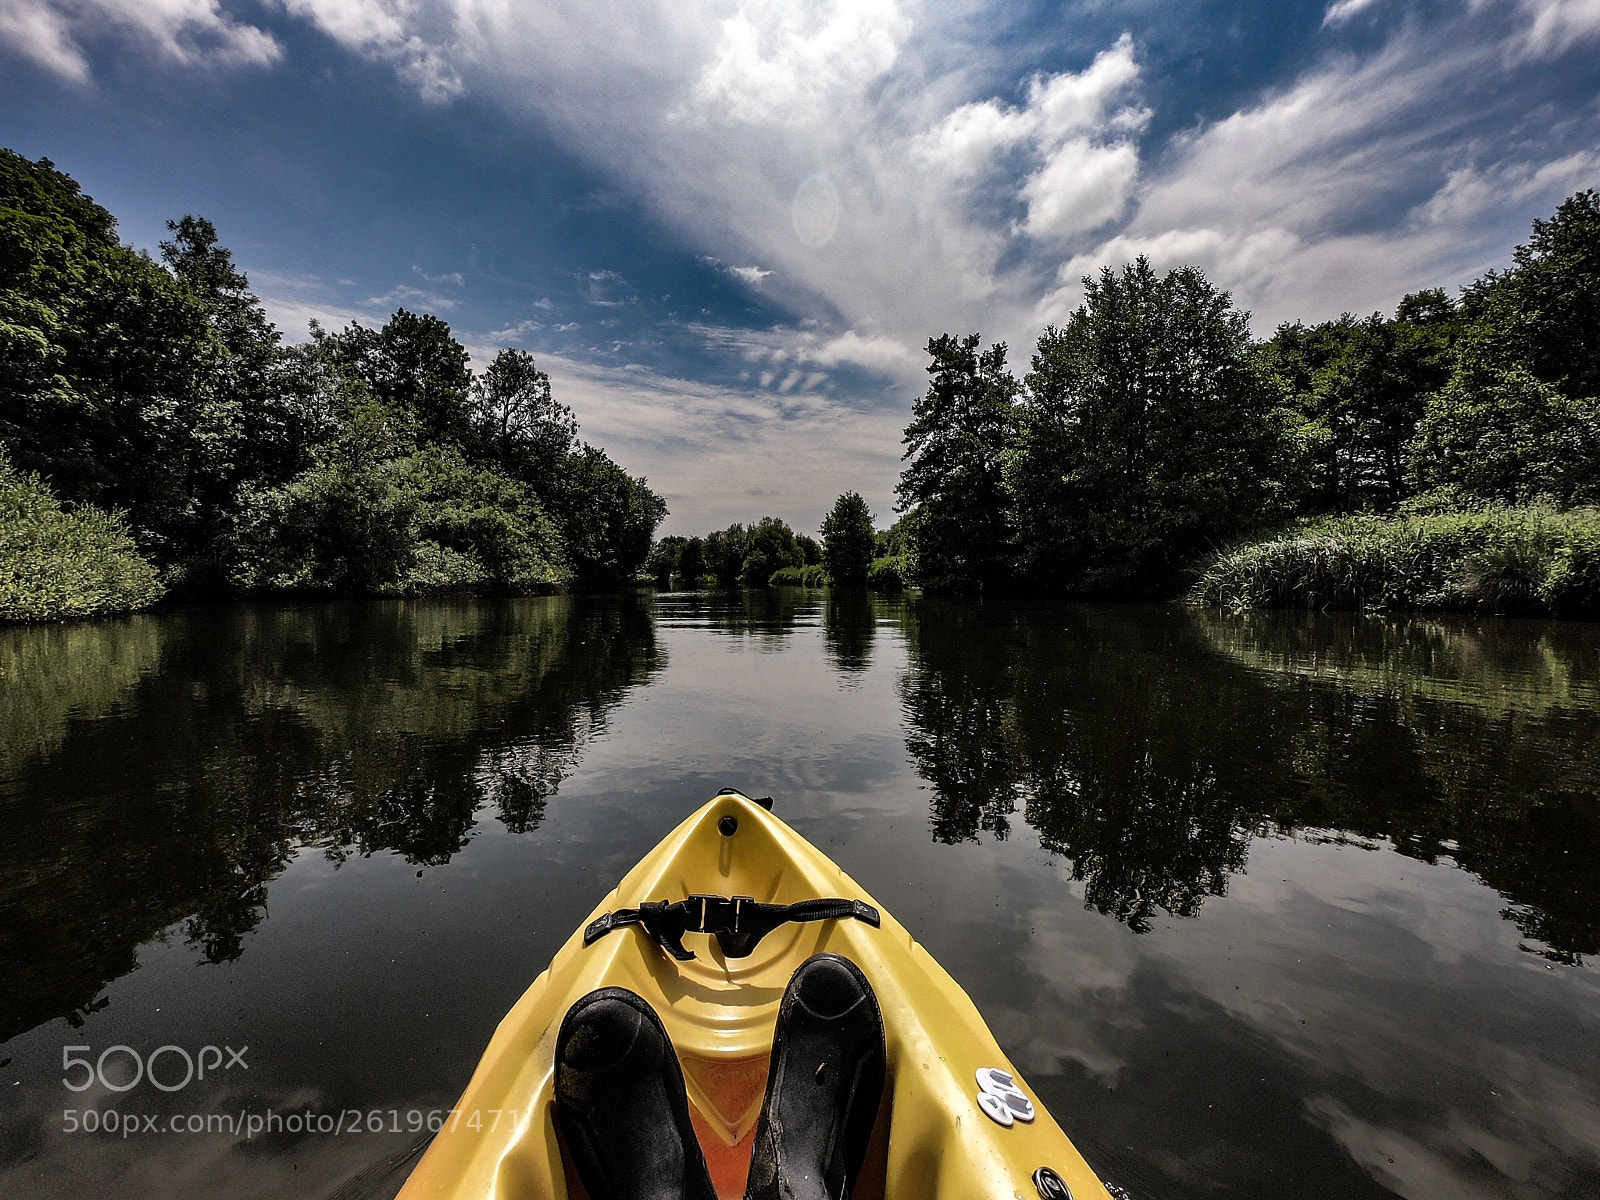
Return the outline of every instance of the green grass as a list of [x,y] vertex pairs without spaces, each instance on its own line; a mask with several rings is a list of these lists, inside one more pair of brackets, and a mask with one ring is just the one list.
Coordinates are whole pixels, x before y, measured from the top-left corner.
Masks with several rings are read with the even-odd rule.
[[1234,609],[1298,608],[1318,610],[1455,611],[1600,620],[1600,509],[1586,508],[1564,511],[1534,506],[1390,518],[1350,517],[1310,523],[1274,538],[1224,551],[1205,569],[1188,597],[1194,603]]
[[139,554],[120,517],[86,505],[66,510],[37,476],[16,471],[0,451],[0,621],[51,621],[126,612],[144,607],[161,596],[163,589],[154,567]]
[[810,587],[815,588],[828,586],[830,581],[826,570],[820,565],[813,564],[801,567],[785,567],[773,572],[768,581],[768,587]]

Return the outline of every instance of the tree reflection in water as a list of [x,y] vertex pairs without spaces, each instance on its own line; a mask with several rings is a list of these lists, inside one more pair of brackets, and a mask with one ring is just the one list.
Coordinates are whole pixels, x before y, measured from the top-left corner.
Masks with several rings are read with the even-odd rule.
[[0,1041],[45,1020],[91,1009],[104,984],[134,968],[137,946],[178,924],[208,962],[231,961],[263,916],[267,885],[303,847],[319,847],[332,860],[389,850],[420,866],[444,863],[464,846],[485,807],[514,833],[537,828],[547,799],[576,765],[585,743],[626,691],[663,666],[646,597],[628,596],[199,610],[58,628],[1,630],[0,817],[7,831],[5,872],[0,872]]
[[1507,898],[1506,915],[1543,955],[1566,962],[1600,951],[1600,882],[1588,868],[1600,846],[1600,663],[1592,628],[1528,622],[1482,623],[1281,615],[1236,617],[1201,611],[1078,606],[1033,610],[923,598],[906,604],[904,622],[910,665],[901,683],[908,753],[933,790],[930,818],[934,839],[952,843],[988,832],[1006,838],[1018,806],[1045,848],[1069,859],[1089,905],[1143,932],[1158,913],[1192,917],[1244,867],[1252,835],[1387,840],[1401,853],[1431,862],[1446,856]]
[[865,589],[830,589],[827,595],[823,617],[824,643],[831,659],[838,669],[848,675],[860,674],[869,668],[876,631],[876,618],[871,596]]

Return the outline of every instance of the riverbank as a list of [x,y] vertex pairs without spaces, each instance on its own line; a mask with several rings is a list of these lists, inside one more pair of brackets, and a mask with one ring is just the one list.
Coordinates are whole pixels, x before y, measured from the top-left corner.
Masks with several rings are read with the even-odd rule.
[[1282,535],[1222,552],[1205,569],[1189,594],[1190,603],[1238,610],[1284,608],[1317,610],[1446,611],[1600,620],[1600,509],[1582,508],[1564,511],[1530,505],[1400,517],[1346,517],[1303,524]]

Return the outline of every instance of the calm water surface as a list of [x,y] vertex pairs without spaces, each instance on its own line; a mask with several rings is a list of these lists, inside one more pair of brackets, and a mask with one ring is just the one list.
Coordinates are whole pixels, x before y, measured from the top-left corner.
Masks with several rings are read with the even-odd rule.
[[[14,1197],[392,1195],[418,1142],[407,1115],[449,1108],[499,1019],[624,870],[721,785],[777,796],[777,811],[885,903],[971,993],[1011,1057],[1101,1174],[1152,1200],[1169,1198],[1600,1196],[1600,628],[1530,623],[1275,616],[1250,619],[1164,608],[1025,608],[813,594],[652,595],[183,610],[104,623],[0,631],[0,1195]],[[103,1080],[73,1092],[63,1050],[248,1049],[172,1092],[135,1080],[127,1050],[101,1059]],[[385,1132],[250,1137],[166,1129],[172,1118],[378,1110]],[[138,1114],[138,1133],[72,1130],[66,1112]],[[156,1078],[175,1085],[185,1072],[177,1051],[163,1051]]]

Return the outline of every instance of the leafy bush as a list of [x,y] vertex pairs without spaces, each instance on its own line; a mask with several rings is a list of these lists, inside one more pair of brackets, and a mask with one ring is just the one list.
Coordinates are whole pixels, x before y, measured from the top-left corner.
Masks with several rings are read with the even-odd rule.
[[558,532],[528,487],[494,470],[469,465],[458,449],[433,447],[396,460],[383,457],[385,447],[375,407],[363,418],[357,415],[333,451],[284,487],[248,496],[240,523],[233,583],[242,590],[325,591],[398,595],[473,589],[527,593],[554,589],[569,578]]
[[402,469],[388,455],[390,448],[383,409],[372,403],[357,406],[338,441],[318,455],[316,463],[282,487],[246,493],[236,525],[230,582],[241,590],[329,591],[352,594],[393,590],[409,567],[414,541],[415,497],[401,486]]
[[1237,609],[1274,608],[1479,611],[1508,614],[1600,617],[1600,509],[1581,509],[1564,512],[1538,507],[1490,509],[1397,518],[1343,518],[1304,526],[1276,538],[1224,552],[1208,567],[1190,594],[1191,602]]
[[777,587],[824,587],[829,585],[830,580],[826,569],[819,564],[802,566],[789,566],[781,568],[771,574],[768,580],[768,586]]
[[550,591],[569,579],[560,536],[535,496],[525,485],[497,471],[470,465],[458,449],[422,451],[402,463],[402,486],[415,500],[416,557],[401,586],[407,592],[478,587],[522,593]]
[[0,621],[45,621],[132,611],[154,602],[163,592],[154,567],[140,555],[119,514],[109,514],[87,505],[65,510],[35,474],[19,472],[0,451]]
[[1595,518],[1595,510],[1588,510],[1589,520],[1572,524],[1564,541],[1557,547],[1542,584],[1541,597],[1556,617],[1569,618],[1600,616],[1600,519]]
[[866,582],[870,589],[888,591],[899,590],[905,587],[909,573],[906,557],[898,554],[881,556],[873,560],[868,570]]

